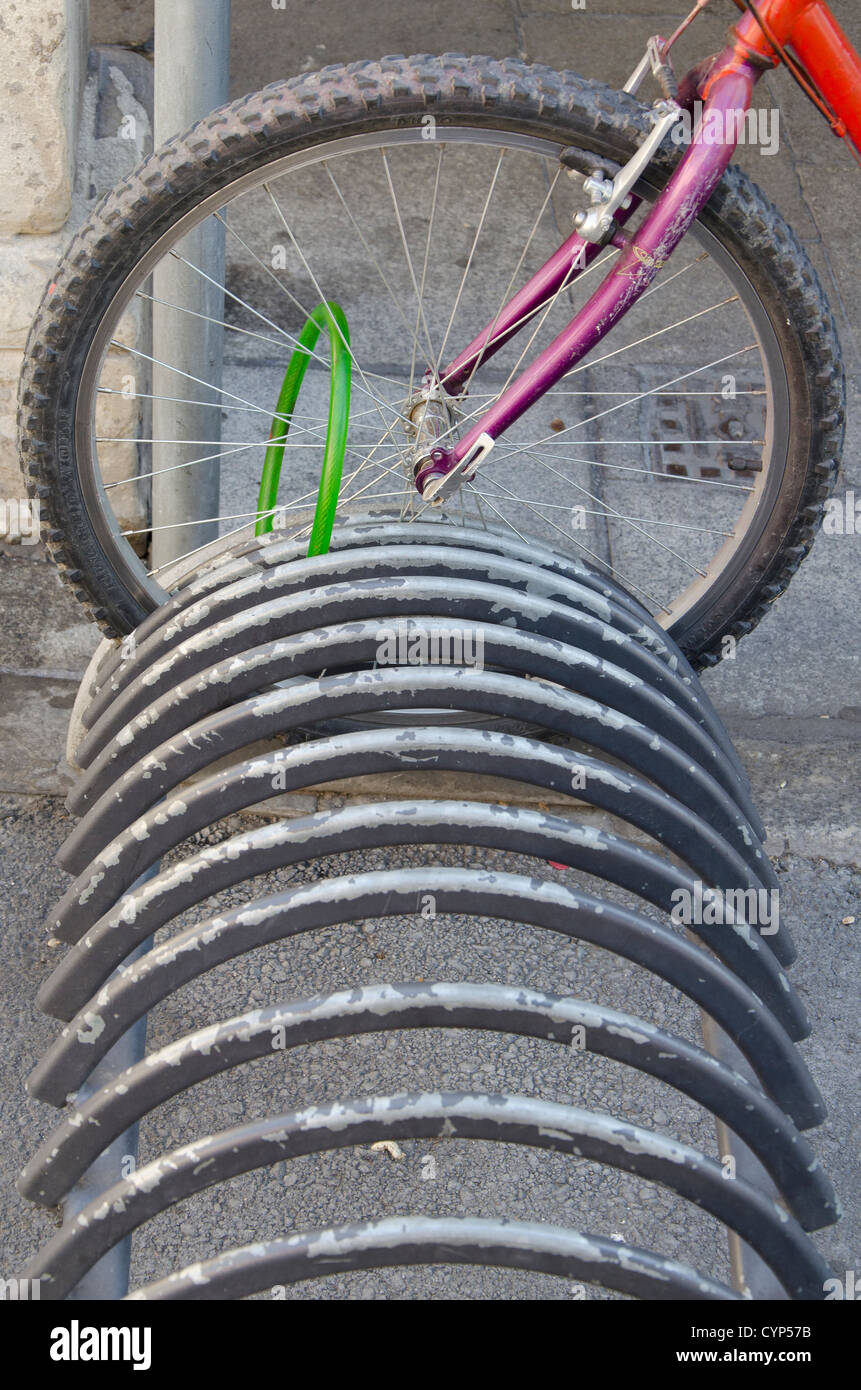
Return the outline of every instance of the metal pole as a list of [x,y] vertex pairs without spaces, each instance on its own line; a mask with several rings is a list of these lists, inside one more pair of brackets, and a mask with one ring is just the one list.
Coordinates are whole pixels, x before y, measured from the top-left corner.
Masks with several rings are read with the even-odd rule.
[[[735,1232],[728,1232],[729,1250],[733,1284],[739,1291],[748,1292],[755,1301],[786,1301],[787,1294],[774,1272]],[[721,1121],[717,1119],[716,1124],[721,1160],[731,1156],[735,1165],[729,1180],[736,1176],[745,1180],[783,1205],[780,1194],[769,1175],[747,1145]],[[705,1047],[713,1056],[726,1063],[755,1084],[759,1084],[747,1060],[730,1038],[708,1015],[701,1011],[701,1027]]]
[[[216,441],[206,446],[180,442],[153,444],[152,517],[152,564],[156,570],[217,537],[219,507],[219,462],[215,459],[184,468],[176,466],[219,452],[221,432],[220,396],[223,329],[207,319],[223,320],[224,230],[212,217],[178,243],[179,254],[217,283],[213,284],[174,256],[166,256],[153,275],[153,310],[153,358],[182,370],[188,377],[159,365],[153,367],[153,439],[171,441]],[[154,137],[158,146],[228,100],[230,0],[155,0]],[[159,397],[182,397],[180,404]],[[204,388],[189,377],[208,383]]]
[[[138,1148],[138,1127],[136,1123],[108,1146],[82,1177],[63,1204],[64,1221],[70,1224],[89,1203],[132,1172],[136,1165]],[[86,1273],[68,1296],[71,1301],[112,1301],[122,1299],[128,1291],[131,1255],[131,1235],[119,1242]],[[124,1071],[141,1060],[145,1051],[147,1021],[145,1017],[138,1021],[104,1058],[79,1093],[78,1099],[81,1104],[103,1086],[112,1082]],[[150,940],[129,958],[129,965],[152,944]]]
[[[69,1224],[93,1200],[130,1173],[137,1164],[138,1148],[138,1125],[136,1124],[114,1140],[99,1156],[69,1193],[63,1204],[63,1220]],[[87,1271],[67,1297],[72,1301],[113,1301],[122,1299],[128,1291],[131,1259],[131,1235],[118,1243]],[[78,1094],[77,1100],[80,1104],[143,1058],[146,1048],[147,1020],[146,1015],[135,1022],[102,1059]],[[138,946],[122,964],[124,970],[143,956],[152,947],[153,939],[149,938]],[[155,863],[134,884],[135,889],[159,873],[160,863]]]

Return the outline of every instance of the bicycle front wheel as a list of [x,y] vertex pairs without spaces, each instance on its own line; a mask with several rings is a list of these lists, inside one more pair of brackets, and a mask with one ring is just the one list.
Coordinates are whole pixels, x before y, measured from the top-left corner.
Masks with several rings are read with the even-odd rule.
[[[637,100],[574,75],[508,61],[447,55],[355,64],[281,82],[216,112],[159,151],[107,196],[71,246],[41,305],[28,345],[20,399],[21,450],[32,494],[40,501],[49,551],[106,632],[127,632],[166,596],[167,553],[187,567],[256,526],[260,472],[279,386],[304,324],[320,303],[338,302],[348,324],[353,396],[335,519],[359,514],[410,521],[430,514],[414,487],[407,404],[424,376],[455,356],[567,236],[583,195],[558,158],[567,146],[582,151],[582,174],[600,162],[625,163],[649,127]],[[732,167],[681,247],[619,327],[500,439],[486,467],[446,505],[439,519],[541,540],[610,574],[648,606],[697,665],[720,658],[722,638],[747,633],[786,583],[812,542],[843,440],[843,386],[834,324],[815,274],[790,230],[746,175]],[[330,359],[321,337],[312,355],[285,446],[276,525],[299,540],[310,534],[326,436]],[[618,254],[609,246],[590,271],[550,302],[502,351],[478,368],[454,411],[453,433],[466,429],[571,317]],[[191,519],[153,506],[152,477],[166,469],[213,498],[208,511]],[[222,342],[220,375],[186,370],[181,346],[191,335],[216,332]],[[644,216],[679,155],[674,147],[663,151],[637,188]]]

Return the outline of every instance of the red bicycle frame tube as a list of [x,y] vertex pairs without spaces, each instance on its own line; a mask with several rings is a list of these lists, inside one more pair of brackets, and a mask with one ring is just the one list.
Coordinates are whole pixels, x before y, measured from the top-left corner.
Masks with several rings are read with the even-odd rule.
[[[781,46],[790,48],[800,60],[845,127],[846,132],[857,149],[861,150],[861,60],[835,19],[824,0],[754,0],[756,10],[764,26]],[[747,11],[734,28],[737,55],[755,54],[772,64],[778,61],[774,50],[754,16]]]
[[[494,441],[536,401],[591,351],[643,294],[711,196],[734,152],[735,139],[710,144],[708,134],[715,128],[726,130],[725,114],[747,112],[758,76],[780,61],[764,30],[782,47],[791,47],[842,122],[837,134],[846,134],[861,151],[861,61],[822,0],[755,0],[762,26],[746,11],[733,30],[733,43],[710,63],[699,66],[682,85],[690,90],[698,89],[704,101],[703,116],[689,148],[631,242],[624,240],[620,224],[634,209],[618,218],[614,244],[623,248],[617,264],[572,321],[450,450],[436,447],[415,478],[420,492],[435,479],[443,478],[472,454],[477,444]],[[450,395],[458,395],[478,363],[489,358],[562,287],[573,282],[600,249],[574,233],[441,375],[441,384]]]

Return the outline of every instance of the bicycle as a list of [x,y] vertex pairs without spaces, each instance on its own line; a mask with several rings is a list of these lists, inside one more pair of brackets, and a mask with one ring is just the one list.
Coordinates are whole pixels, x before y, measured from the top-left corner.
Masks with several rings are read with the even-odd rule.
[[[720,660],[725,640],[749,633],[787,583],[813,542],[842,451],[845,394],[837,331],[822,288],[795,235],[749,178],[730,162],[759,77],[782,62],[861,161],[861,62],[822,0],[741,0],[728,47],[676,79],[671,49],[711,0],[699,0],[669,38],[655,37],[621,93],[568,72],[488,58],[391,57],[297,76],[223,107],[165,145],[106,197],[74,240],[43,299],[30,335],[20,389],[20,453],[50,555],[107,634],[127,633],[163,601],[176,574],[149,551],[160,531],[188,524],[152,516],[148,488],[155,473],[193,469],[203,488],[214,464],[222,466],[218,514],[203,518],[182,564],[198,566],[229,540],[276,523],[282,536],[328,544],[319,515],[319,455],[332,441],[325,406],[334,356],[351,367],[350,403],[328,520],[436,521],[512,535],[586,561],[640,598],[698,667]],[[232,351],[221,383],[182,372],[164,323],[225,334]],[[261,449],[286,455],[289,497],[278,503],[270,486],[253,505]],[[271,414],[286,355],[308,369],[301,394]],[[329,332],[329,349],[303,335],[313,315]],[[654,79],[661,96],[649,107],[636,98],[644,80]],[[603,268],[604,279],[579,308],[574,295]],[[695,111],[699,115],[684,150],[673,134]],[[148,311],[161,315],[159,341],[147,339]],[[170,282],[183,286],[184,301],[164,296]],[[188,420],[205,421],[200,438],[189,437]],[[224,277],[205,270],[224,256]]]

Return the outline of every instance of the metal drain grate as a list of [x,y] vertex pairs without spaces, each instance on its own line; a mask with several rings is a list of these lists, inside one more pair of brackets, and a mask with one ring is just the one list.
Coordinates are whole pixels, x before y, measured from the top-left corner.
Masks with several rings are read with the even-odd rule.
[[[755,379],[738,376],[725,389],[736,394],[723,394],[720,390],[708,395],[694,391],[646,396],[642,404],[642,438],[660,441],[647,449],[651,468],[658,477],[695,477],[729,482],[752,477],[762,470],[762,443],[765,420],[765,396],[755,384]],[[696,441],[720,440],[725,442],[717,446]]]

